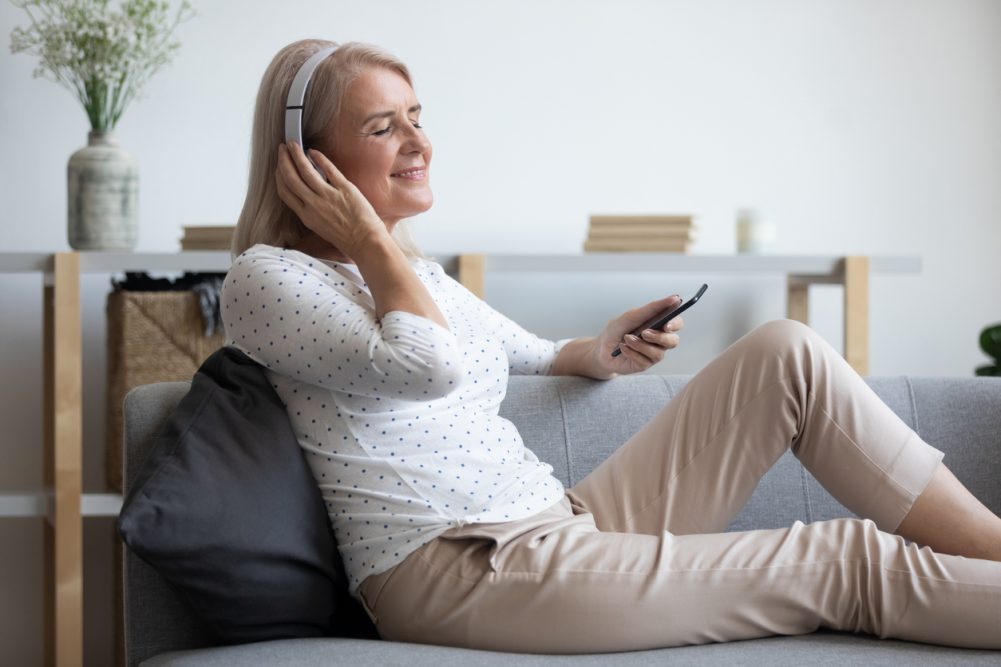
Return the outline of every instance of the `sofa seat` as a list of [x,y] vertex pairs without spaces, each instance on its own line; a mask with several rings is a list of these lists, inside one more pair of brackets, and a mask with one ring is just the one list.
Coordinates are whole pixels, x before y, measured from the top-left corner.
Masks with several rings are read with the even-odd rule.
[[904,665],[923,664],[967,666],[1001,664],[999,652],[933,646],[909,642],[821,630],[811,634],[621,653],[579,655],[544,655],[494,652],[408,643],[354,639],[306,639],[274,641],[228,647],[169,652],[143,662],[142,667],[225,667],[258,665],[272,667],[327,667],[334,665],[405,667],[646,667],[653,665],[733,665],[839,667],[854,665],[900,667]]
[[[338,639],[285,640],[212,648],[204,629],[183,602],[150,567],[126,550],[124,578],[126,655],[128,667],[271,665],[426,665],[436,667],[490,665],[744,665],[908,665],[912,664],[1001,665],[1001,651],[962,649],[822,630],[811,634],[621,653],[581,655],[526,655],[376,640]],[[514,423],[529,448],[554,467],[554,474],[570,489],[654,416],[684,385],[690,377],[637,374],[602,382],[576,377],[512,376],[500,414]],[[929,378],[887,377],[866,379],[870,387],[906,423],[929,443],[946,453],[944,463],[992,512],[1001,513],[1001,378]],[[761,480],[754,494],[726,530],[749,530],[855,516],[830,495],[788,451]],[[125,399],[126,484],[130,484],[155,434],[187,391],[189,383],[161,383],[134,388]]]

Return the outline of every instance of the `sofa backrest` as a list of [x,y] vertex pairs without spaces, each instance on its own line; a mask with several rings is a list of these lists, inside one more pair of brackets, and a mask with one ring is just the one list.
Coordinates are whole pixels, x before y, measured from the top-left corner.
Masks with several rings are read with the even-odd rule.
[[[605,382],[576,377],[512,376],[500,414],[514,422],[529,449],[554,467],[554,474],[570,489],[654,416],[687,382],[690,377],[637,374]],[[869,386],[920,436],[946,453],[945,463],[968,488],[996,514],[1001,512],[1001,378],[897,378],[868,378]],[[126,659],[129,667],[159,653],[211,645],[209,638],[182,601],[152,569],[126,549],[124,555],[124,592]],[[788,451],[760,481],[751,499],[729,526],[728,531],[784,527],[797,520],[805,522],[854,516],[826,492]],[[158,430],[190,387],[187,381],[146,385],[133,389],[124,400],[124,489],[126,494]]]

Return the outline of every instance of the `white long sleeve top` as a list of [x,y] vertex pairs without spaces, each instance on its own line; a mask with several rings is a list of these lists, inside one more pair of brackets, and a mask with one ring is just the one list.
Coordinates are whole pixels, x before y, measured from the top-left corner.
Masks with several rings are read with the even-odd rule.
[[410,263],[448,323],[447,329],[434,321],[405,311],[390,311],[378,320],[373,297],[355,265],[314,258],[298,251],[257,244],[236,258],[221,288],[221,310],[227,342],[261,364],[287,410],[294,431],[325,501],[353,597],[365,577],[384,572],[449,528],[475,522],[502,522],[528,517],[549,508],[564,497],[565,487],[523,442],[514,424],[497,415],[511,373],[549,375],[557,353],[571,338],[555,342],[535,336],[482,301],[430,260],[414,259]]

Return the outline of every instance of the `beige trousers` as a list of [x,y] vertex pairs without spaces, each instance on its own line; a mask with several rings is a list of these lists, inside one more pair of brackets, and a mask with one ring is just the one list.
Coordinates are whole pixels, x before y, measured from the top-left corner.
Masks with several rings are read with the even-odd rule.
[[[366,578],[360,589],[363,604],[384,639],[512,652],[581,653],[624,651],[814,632],[819,627],[961,647],[1001,648],[1001,562],[939,554],[892,534],[944,457],[906,426],[827,343],[802,324],[784,320],[763,325],[737,341],[699,373],[647,424],[552,507],[530,518],[505,523],[472,524],[450,529],[386,572]],[[788,447],[832,495],[861,518],[796,523],[784,529],[723,532],[765,473]]]

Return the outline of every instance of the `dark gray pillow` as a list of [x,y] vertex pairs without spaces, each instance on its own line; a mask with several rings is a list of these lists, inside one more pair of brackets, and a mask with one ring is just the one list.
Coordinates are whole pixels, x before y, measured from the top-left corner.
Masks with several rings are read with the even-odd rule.
[[191,387],[158,434],[123,503],[117,526],[124,542],[188,600],[194,614],[207,624],[221,643],[239,643],[293,637],[339,636],[378,638],[377,632],[359,603],[348,595],[346,577],[320,493],[294,436],[284,405],[269,383],[262,367],[234,347],[223,347],[208,358],[193,377]]

